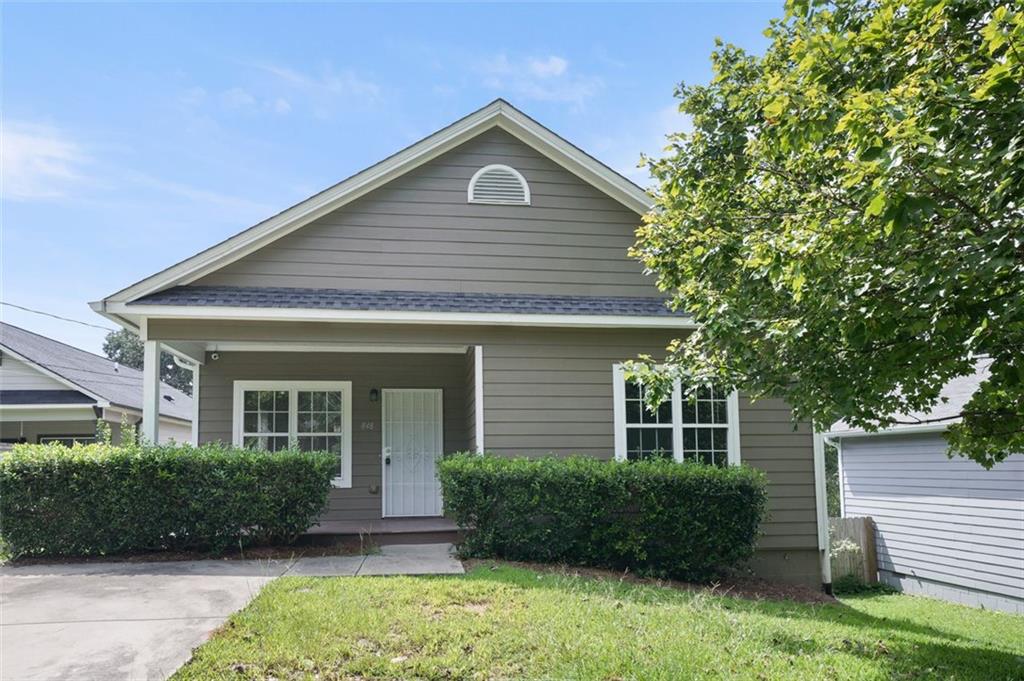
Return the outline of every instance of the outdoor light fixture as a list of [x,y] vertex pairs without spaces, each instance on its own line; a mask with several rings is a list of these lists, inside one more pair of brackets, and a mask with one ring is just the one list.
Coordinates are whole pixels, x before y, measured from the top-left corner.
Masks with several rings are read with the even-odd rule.
[[378,388],[371,388],[369,392],[369,398],[370,402],[378,402],[380,397],[380,392]]

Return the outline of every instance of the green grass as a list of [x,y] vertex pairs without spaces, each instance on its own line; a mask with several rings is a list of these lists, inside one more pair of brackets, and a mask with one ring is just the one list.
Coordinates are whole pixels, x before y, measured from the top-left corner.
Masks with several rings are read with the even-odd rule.
[[608,580],[539,573],[524,569],[479,567],[463,577],[282,578],[270,584],[249,606],[234,616],[173,679],[244,679],[474,679],[515,678],[578,679],[975,679],[987,681],[1024,678],[1024,618],[901,595],[876,595],[845,598],[841,604],[818,605],[746,600]]

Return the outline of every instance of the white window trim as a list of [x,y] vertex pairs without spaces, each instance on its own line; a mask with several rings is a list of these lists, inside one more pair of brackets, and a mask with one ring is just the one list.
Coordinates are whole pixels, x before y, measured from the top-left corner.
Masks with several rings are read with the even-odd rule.
[[[619,461],[627,461],[626,434],[627,428],[625,410],[625,371],[621,364],[615,363],[613,367],[613,387],[614,451],[615,459]],[[739,400],[737,391],[733,391],[726,397],[727,419],[727,465],[739,465],[741,461],[739,427]],[[672,423],[673,435],[673,459],[678,462],[683,461],[682,432],[683,427],[701,427],[709,424],[682,424],[682,394],[680,382],[676,381],[671,396],[673,415]]]
[[233,442],[235,447],[242,447],[243,415],[244,409],[243,392],[247,390],[282,391],[289,391],[289,442],[294,442],[297,437],[297,391],[340,391],[342,395],[342,412],[343,426],[341,450],[340,474],[332,479],[332,485],[337,488],[352,488],[351,466],[352,468],[352,381],[293,381],[271,380],[235,380],[233,386]]
[[[468,203],[480,204],[503,205],[531,205],[531,194],[529,184],[521,173],[514,168],[503,164],[491,164],[481,168],[475,172],[470,181],[467,190],[467,199]],[[514,175],[522,185],[524,193],[524,201],[508,201],[488,199],[479,199],[474,197],[474,193],[475,187],[480,177],[488,171],[497,169],[507,171]]]

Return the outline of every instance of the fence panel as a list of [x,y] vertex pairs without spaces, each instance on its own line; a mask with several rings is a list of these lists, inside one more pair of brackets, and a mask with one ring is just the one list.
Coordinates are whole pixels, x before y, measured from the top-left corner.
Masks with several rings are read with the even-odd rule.
[[849,575],[856,575],[867,583],[877,582],[877,559],[875,543],[874,525],[871,517],[852,517],[848,518],[830,518],[831,567],[833,580]]

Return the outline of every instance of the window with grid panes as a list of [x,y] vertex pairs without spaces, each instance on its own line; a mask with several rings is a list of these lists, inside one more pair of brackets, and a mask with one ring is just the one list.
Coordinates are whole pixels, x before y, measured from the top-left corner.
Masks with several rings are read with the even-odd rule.
[[670,398],[652,410],[646,403],[647,394],[643,385],[626,379],[620,367],[616,365],[614,369],[616,399],[622,402],[615,407],[615,446],[616,458],[630,461],[657,458],[692,461],[722,466],[739,461],[738,441],[738,397],[734,394],[712,386],[705,386],[686,390],[677,382]]
[[626,447],[628,460],[640,460],[652,458],[673,458],[673,425],[672,402],[667,400],[653,410],[647,405],[645,387],[629,380],[625,389],[626,417]]
[[330,452],[338,457],[339,465],[334,481],[335,486],[350,486],[351,464],[351,384],[347,382],[312,381],[235,381],[235,442],[238,446],[274,451],[294,447],[304,451],[319,451]]

